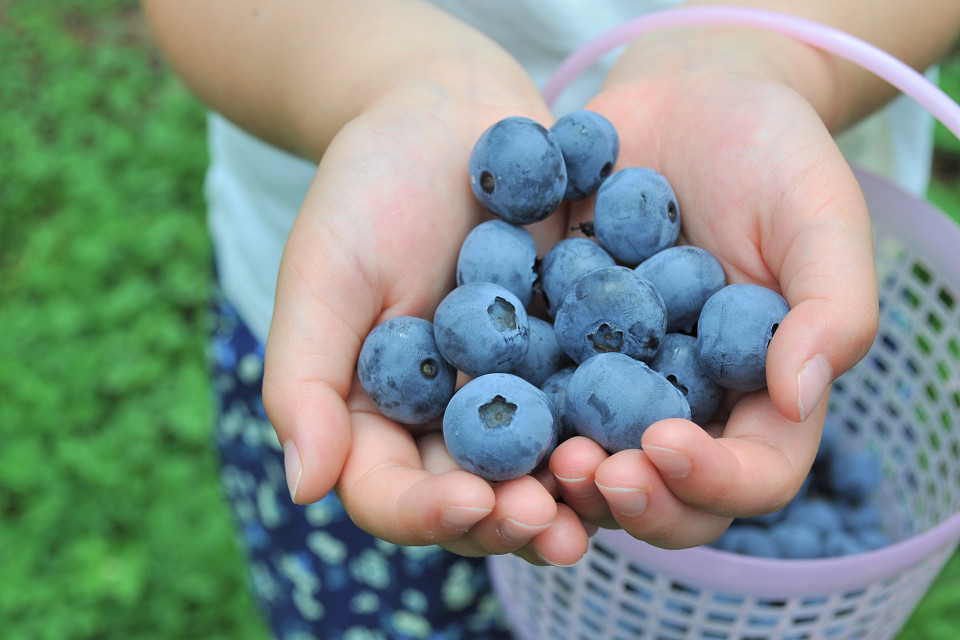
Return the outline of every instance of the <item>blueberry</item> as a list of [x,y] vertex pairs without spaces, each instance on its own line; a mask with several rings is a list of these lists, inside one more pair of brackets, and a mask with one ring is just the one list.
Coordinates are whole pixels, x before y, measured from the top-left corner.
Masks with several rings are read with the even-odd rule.
[[468,382],[455,393],[448,405],[443,417],[443,435],[448,450],[455,461],[466,470],[491,481],[502,481],[520,477],[531,472],[556,445],[557,432],[546,396],[541,390],[518,377],[510,374],[493,373],[480,376]]
[[825,421],[817,451],[814,464],[819,467],[825,467],[833,457],[841,448],[842,437],[837,427],[832,420],[828,417]]
[[367,336],[362,345],[357,365],[360,384],[384,416],[404,424],[422,424],[440,417],[454,392],[456,377],[456,369],[445,361],[435,343],[433,324],[421,318],[403,316],[390,319],[376,326]]
[[766,387],[766,356],[769,343],[775,331],[789,310],[787,302],[773,290],[755,284],[741,283],[726,286],[711,296],[703,306],[697,327],[698,349],[700,361],[707,374],[717,383],[727,388],[743,391],[755,391]]
[[810,497],[793,501],[786,512],[785,522],[801,522],[813,527],[823,535],[831,531],[839,531],[844,529],[843,519],[840,510],[831,502],[821,497]]
[[524,225],[545,219],[558,207],[566,191],[567,177],[561,147],[549,130],[533,120],[521,117],[509,117],[494,124],[481,135],[470,154],[468,166],[472,191],[484,207],[507,222]]
[[875,550],[892,544],[892,540],[878,527],[872,527],[859,531],[855,534],[860,542],[866,547],[866,550]]
[[624,264],[637,265],[656,253],[673,245],[678,238],[680,227],[680,211],[674,191],[665,176],[652,169],[640,167],[627,167],[616,172],[604,181],[598,190],[595,204],[593,226],[598,242],[615,258]]
[[760,527],[748,524],[740,524],[734,523],[711,546],[728,552],[759,557],[774,558],[779,556],[779,550],[768,531]]
[[557,370],[572,364],[571,360],[559,346],[552,323],[536,317],[528,316],[529,330],[529,345],[524,357],[512,372],[535,386],[541,386],[546,379]]
[[567,417],[578,433],[593,440],[609,452],[641,447],[641,436],[648,426],[662,419],[678,417],[690,419],[690,408],[684,396],[664,377],[640,361],[620,353],[601,353],[580,364],[568,382],[564,404]]
[[547,311],[551,316],[555,316],[556,306],[566,288],[582,275],[596,268],[615,266],[615,260],[598,243],[586,238],[568,238],[557,243],[545,254],[540,266],[540,286],[544,295]]
[[494,372],[509,372],[519,365],[525,355],[529,342],[529,325],[526,311],[518,298],[502,286],[492,283],[478,282],[464,284],[450,292],[441,302],[434,315],[434,330],[436,343],[440,352],[448,362],[471,377]]
[[847,531],[839,530],[835,530],[826,534],[823,543],[823,552],[825,557],[835,557],[851,555],[869,550],[868,546],[855,534]]
[[844,504],[841,508],[841,514],[845,528],[852,531],[858,531],[873,528],[880,528],[882,524],[882,517],[880,509],[875,500],[867,500],[863,502],[854,504]]
[[649,362],[651,367],[662,374],[683,393],[690,406],[692,421],[704,427],[716,412],[723,398],[724,389],[707,376],[699,362],[696,337],[679,333],[666,333],[656,354]]
[[475,226],[462,243],[458,258],[456,275],[458,285],[474,282],[491,282],[501,285],[516,295],[525,308],[533,299],[533,286],[536,279],[535,265],[537,258],[537,251],[533,238],[526,229],[500,220],[491,220]]
[[596,112],[587,110],[580,110],[569,113],[557,120],[550,130],[561,147],[568,178],[565,196],[566,200],[581,200],[595,193],[601,184],[611,173],[619,154],[619,139],[616,129],[608,119]]
[[882,471],[878,457],[871,452],[863,450],[837,452],[832,458],[829,465],[827,475],[827,483],[834,495],[852,502],[859,502],[865,500],[875,492],[882,479]]
[[794,559],[810,559],[824,556],[823,539],[820,532],[815,527],[805,523],[784,521],[771,527],[770,534],[781,558]]
[[636,271],[653,283],[663,297],[667,312],[667,332],[693,333],[702,308],[707,299],[727,284],[722,266],[710,252],[698,247],[685,245],[669,247],[651,256],[637,266]]
[[582,362],[595,354],[615,352],[624,354],[640,360],[648,360],[655,355],[665,334],[666,316],[662,298],[650,282],[627,267],[614,266],[595,269],[583,275],[566,289],[557,304],[554,326],[560,346],[576,362]]
[[542,384],[540,388],[546,395],[549,403],[554,413],[554,419],[559,431],[558,441],[562,442],[576,435],[576,431],[566,415],[565,400],[567,385],[577,367],[574,365],[562,368],[550,375]]

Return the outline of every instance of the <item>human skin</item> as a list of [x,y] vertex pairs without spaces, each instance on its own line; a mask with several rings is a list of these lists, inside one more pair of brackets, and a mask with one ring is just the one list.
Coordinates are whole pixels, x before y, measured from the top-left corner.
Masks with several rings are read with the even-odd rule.
[[[428,317],[452,285],[459,244],[473,226],[488,218],[470,194],[466,166],[471,146],[487,126],[506,116],[527,116],[549,126],[553,120],[537,89],[516,62],[490,39],[428,4],[411,0],[291,3],[147,0],[144,4],[161,48],[186,83],[211,107],[266,141],[320,163],[284,250],[265,362],[264,403],[284,450],[292,499],[306,505],[335,489],[359,527],[401,545],[436,543],[464,556],[512,552],[534,563],[572,564],[583,555],[592,526],[621,526],[633,535],[663,546],[683,547],[713,540],[735,516],[773,511],[796,492],[812,461],[821,432],[828,384],[864,354],[877,327],[877,297],[868,216],[858,186],[830,136],[882,104],[892,92],[850,64],[781,37],[729,27],[687,29],[640,39],[622,55],[602,92],[587,106],[607,116],[621,132],[620,166],[652,166],[669,177],[682,203],[685,240],[714,252],[732,282],[751,281],[777,288],[793,306],[769,348],[769,390],[730,399],[722,439],[683,420],[664,420],[646,430],[643,449],[608,455],[581,437],[568,441],[554,452],[549,473],[493,485],[455,466],[436,432],[416,434],[378,414],[355,380],[354,368],[363,337],[377,323],[400,314]],[[872,41],[919,69],[935,61],[956,35],[960,6],[951,2],[903,3],[890,0],[770,2],[752,4],[806,15]],[[584,202],[531,227],[541,255],[588,213]]]

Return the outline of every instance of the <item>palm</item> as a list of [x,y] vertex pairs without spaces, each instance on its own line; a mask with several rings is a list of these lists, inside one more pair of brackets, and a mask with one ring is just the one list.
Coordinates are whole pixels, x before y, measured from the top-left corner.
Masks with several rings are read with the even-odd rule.
[[[278,283],[277,305],[268,346],[268,367],[273,356],[275,375],[265,378],[265,392],[274,410],[299,411],[304,415],[279,415],[274,424],[306,423],[297,438],[304,469],[311,467],[311,485],[298,486],[297,501],[314,501],[335,485],[350,515],[363,529],[397,543],[444,542],[463,554],[505,553],[523,548],[534,535],[544,533],[549,548],[551,523],[558,519],[560,528],[581,527],[571,511],[559,519],[557,502],[544,486],[532,478],[492,485],[455,467],[435,434],[421,435],[380,415],[356,381],[353,368],[364,337],[373,326],[392,316],[412,315],[431,319],[434,308],[453,286],[457,256],[462,239],[485,215],[470,192],[466,165],[472,143],[497,116],[483,116],[466,128],[456,119],[446,121],[422,110],[391,109],[371,112],[344,128],[328,149],[288,241]],[[535,235],[547,244],[566,223],[557,217],[536,226]],[[452,512],[478,521],[467,536],[442,518]],[[575,560],[584,550],[568,542],[557,545],[561,558]],[[515,542],[502,539],[504,527],[515,529]],[[586,535],[580,530],[581,546],[586,545]],[[467,511],[447,508],[468,505]]]

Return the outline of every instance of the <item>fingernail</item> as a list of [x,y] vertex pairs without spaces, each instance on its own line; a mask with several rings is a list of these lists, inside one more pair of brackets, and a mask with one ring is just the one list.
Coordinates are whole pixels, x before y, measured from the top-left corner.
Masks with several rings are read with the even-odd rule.
[[589,477],[571,478],[566,478],[555,475],[556,479],[560,482],[564,490],[569,496],[582,499],[591,497],[597,493],[596,486]]
[[534,553],[541,561],[550,566],[561,568],[566,568],[574,566],[576,562],[569,564],[562,564],[554,562],[548,559],[535,550],[534,549]]
[[609,487],[597,484],[606,499],[609,506],[615,511],[623,515],[630,517],[634,517],[640,515],[646,509],[648,502],[648,496],[646,491],[636,488]]
[[493,510],[488,508],[456,506],[452,505],[446,505],[441,508],[440,519],[441,525],[450,530],[457,531],[466,531],[473,526]]
[[302,469],[300,457],[295,443],[291,440],[287,440],[283,446],[285,474],[288,488],[292,502],[296,502],[296,493],[302,474]]
[[829,363],[822,355],[816,354],[804,363],[797,375],[798,395],[798,407],[801,421],[805,420],[812,410],[817,406],[833,379],[832,369]]
[[500,521],[497,528],[497,532],[499,536],[508,542],[513,543],[524,543],[537,534],[547,529],[550,525],[550,523],[543,525],[530,525],[508,517]]
[[688,475],[692,467],[692,461],[687,455],[679,451],[669,448],[650,445],[643,445],[642,449],[650,458],[661,474],[671,478],[683,478]]

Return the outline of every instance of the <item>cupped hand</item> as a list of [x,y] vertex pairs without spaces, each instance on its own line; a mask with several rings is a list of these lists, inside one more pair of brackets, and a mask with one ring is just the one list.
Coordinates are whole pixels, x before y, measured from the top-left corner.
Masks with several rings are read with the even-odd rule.
[[[712,541],[724,531],[732,518],[778,510],[795,495],[812,465],[824,421],[830,383],[865,355],[877,331],[878,299],[869,215],[857,182],[817,110],[759,57],[755,65],[743,58],[682,57],[673,70],[653,70],[629,51],[604,91],[587,106],[608,116],[621,134],[619,166],[651,166],[668,177],[679,199],[683,241],[708,249],[722,263],[729,282],[754,282],[781,292],[791,307],[769,345],[766,390],[730,397],[717,423],[705,430],[686,420],[665,420],[651,426],[642,436],[642,448],[609,455],[586,438],[575,438],[558,447],[550,462],[564,501],[585,518],[604,526],[621,526],[634,536],[664,547],[689,547]],[[593,215],[586,206],[573,215],[584,221]]]
[[[295,503],[313,503],[335,488],[350,517],[363,529],[382,539],[399,544],[440,544],[462,555],[514,553],[536,563],[573,564],[586,550],[588,533],[570,508],[558,503],[549,474],[492,484],[457,467],[448,456],[435,425],[411,429],[381,416],[356,380],[355,367],[360,347],[370,329],[390,317],[409,315],[430,319],[437,304],[454,285],[456,259],[463,237],[485,217],[470,191],[467,163],[471,148],[485,128],[507,115],[526,115],[549,125],[549,113],[543,103],[473,103],[451,97],[439,88],[430,86],[386,96],[341,130],[324,153],[315,178],[286,244],[278,280],[276,304],[267,346],[264,388],[264,404],[285,450],[287,477]],[[529,228],[543,247],[561,237],[567,221],[558,214]]]

